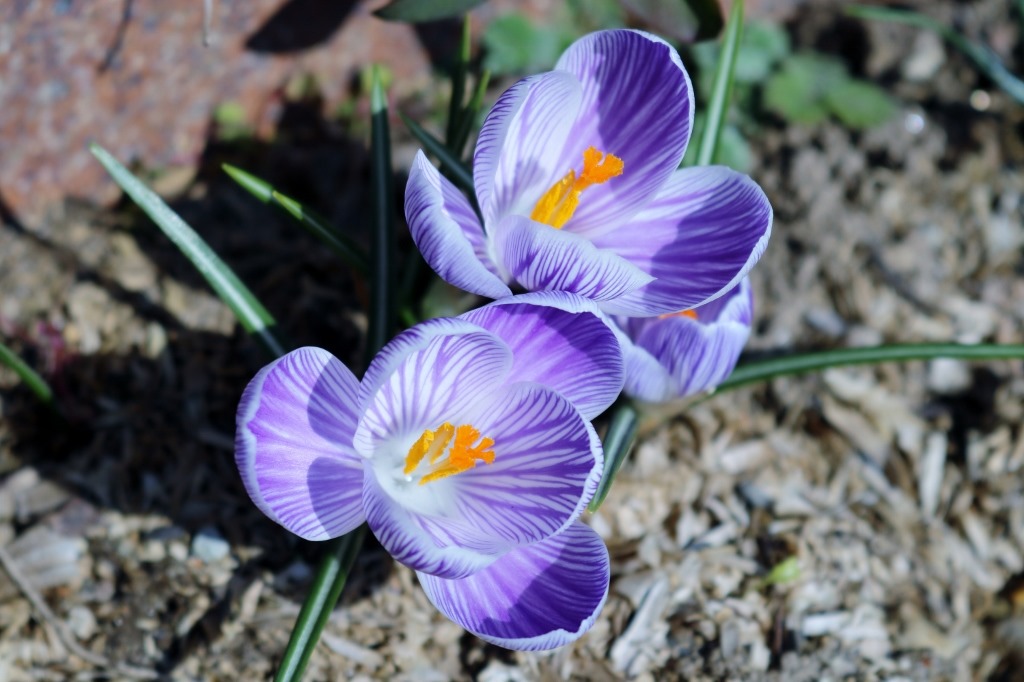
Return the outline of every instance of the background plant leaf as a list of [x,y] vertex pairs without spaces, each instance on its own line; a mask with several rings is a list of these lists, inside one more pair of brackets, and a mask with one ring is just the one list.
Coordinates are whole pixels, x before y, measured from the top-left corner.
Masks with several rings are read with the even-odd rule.
[[883,90],[871,83],[857,79],[849,79],[828,89],[824,101],[829,111],[848,127],[860,129],[867,128],[883,123],[893,115],[895,107],[890,99]]
[[392,21],[403,21],[412,23],[433,21],[463,14],[484,1],[485,0],[393,0],[391,3],[375,11],[374,14],[380,18]]

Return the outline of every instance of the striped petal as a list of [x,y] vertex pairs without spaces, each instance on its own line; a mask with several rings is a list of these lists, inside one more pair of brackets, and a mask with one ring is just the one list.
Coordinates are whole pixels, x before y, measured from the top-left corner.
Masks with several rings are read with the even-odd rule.
[[416,156],[412,165],[406,190],[405,211],[412,237],[427,263],[447,282],[466,291],[495,299],[510,295],[511,291],[498,275],[498,271],[488,255],[483,229],[468,201],[454,185],[441,175],[420,150]]
[[352,450],[352,439],[357,420],[358,382],[346,367],[325,350],[308,347],[293,351],[261,370],[244,391],[237,414],[236,461],[246,489],[255,504],[269,517],[297,535],[310,540],[324,540],[347,533],[363,522],[361,495],[363,484],[362,460]]
[[533,382],[549,387],[567,398],[586,419],[593,419],[610,406],[622,389],[623,379],[621,349],[611,325],[603,318],[593,302],[575,295],[562,292],[538,292],[504,299],[465,314],[461,318],[483,327],[503,340],[512,349],[513,363],[510,375],[518,381]]
[[503,382],[511,367],[512,357],[509,349],[498,337],[474,326],[473,331],[439,336],[430,339],[423,347],[414,349],[402,357],[390,375],[385,378],[369,401],[356,429],[353,443],[357,452],[367,458],[403,462],[409,449],[425,430],[434,430],[447,421],[457,425],[464,423],[469,412]]
[[480,327],[455,318],[435,318],[420,323],[400,333],[385,345],[372,360],[360,383],[360,404],[362,410],[376,394],[385,380],[393,374],[398,366],[412,353],[425,348],[435,339],[446,336],[478,332]]
[[[383,547],[398,561],[415,570],[451,579],[465,577],[489,565],[510,548],[508,544],[483,532],[477,527],[451,512],[450,480],[458,476],[431,482],[424,486],[408,486],[403,489],[389,478],[389,472],[377,470],[377,475],[370,473],[365,478],[363,497],[368,525]],[[426,501],[434,507],[434,513],[419,513],[407,507],[403,502],[423,504],[425,495],[435,495],[439,499]],[[400,493],[406,494],[409,499],[403,500]]]
[[587,240],[578,235],[518,216],[509,216],[503,220],[494,237],[497,256],[503,266],[521,286],[531,291],[566,291],[597,301],[612,301],[640,288],[653,280],[649,275],[611,251],[597,249]]
[[555,68],[573,74],[583,86],[580,114],[568,136],[569,141],[561,155],[572,163],[580,163],[584,150],[591,145],[624,161],[624,175],[585,190],[579,208],[564,229],[594,236],[620,226],[651,200],[681,162],[690,136],[694,106],[690,80],[676,51],[660,38],[639,31],[610,30],[590,34],[575,42],[561,57]]
[[567,173],[575,159],[567,162],[562,150],[580,105],[580,85],[574,76],[563,72],[549,72],[521,80],[500,96],[483,124],[474,153],[474,185],[485,224],[489,228],[510,213],[529,215],[534,205],[555,181]]
[[494,463],[476,467],[450,478],[450,495],[459,517],[476,527],[484,536],[498,538],[510,545],[528,544],[560,532],[579,517],[595,491],[603,469],[603,454],[600,441],[593,428],[564,397],[538,384],[517,383],[509,386],[471,422],[493,440]]
[[631,316],[646,316],[670,313],[704,304],[735,287],[759,259],[769,240],[773,215],[771,206],[761,188],[748,177],[725,167],[685,168],[676,172],[655,200],[627,225],[593,239],[595,246],[617,254],[655,278],[652,282],[601,306],[608,313]]
[[[705,306],[695,309],[696,319],[685,316],[674,316],[663,319],[643,320],[643,329],[636,338],[636,346],[651,355],[665,370],[672,379],[672,398],[686,397],[712,389],[726,379],[734,369],[749,335],[752,315],[752,295],[749,282],[746,278],[729,293]],[[633,396],[642,399],[648,398],[638,395]]]
[[449,580],[422,573],[418,574],[421,585],[431,602],[447,617],[487,642],[510,649],[523,650],[548,650],[573,642],[591,628],[606,601],[610,577],[609,556],[601,537],[578,521],[561,534],[532,545],[517,548],[504,555],[486,568],[460,580]]

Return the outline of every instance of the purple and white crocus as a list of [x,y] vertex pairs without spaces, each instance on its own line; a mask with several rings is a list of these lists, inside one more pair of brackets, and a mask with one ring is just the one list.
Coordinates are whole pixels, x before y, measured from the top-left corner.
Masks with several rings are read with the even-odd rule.
[[736,365],[750,332],[753,309],[753,298],[749,278],[744,278],[739,285],[710,303],[679,313],[664,315],[654,318],[613,318],[619,326],[619,336],[623,349],[626,377],[623,393],[642,402],[659,403],[689,397],[713,389],[730,375]]
[[431,267],[451,285],[497,300],[517,289],[570,291],[598,302],[605,313],[628,316],[655,316],[700,306],[736,286],[759,258],[766,245],[772,224],[772,209],[762,190],[748,176],[717,166],[679,169],[691,133],[694,103],[691,82],[676,51],[660,38],[633,30],[611,30],[586,35],[568,48],[552,71],[520,80],[501,96],[485,120],[473,157],[473,180],[482,223],[468,200],[419,153],[413,163],[406,192],[406,216],[415,242]]
[[589,421],[613,403],[623,384],[623,364],[618,340],[592,302],[565,293],[541,293],[506,299],[455,318],[429,320],[397,336],[376,356],[361,381],[327,351],[312,347],[295,350],[261,370],[245,390],[237,415],[236,460],[249,496],[268,517],[305,539],[324,540],[345,534],[365,522],[384,547],[399,561],[415,570],[429,599],[449,618],[487,641],[512,649],[549,649],[571,642],[591,627],[606,598],[610,574],[608,553],[601,538],[578,519],[596,489],[604,465],[600,442]]

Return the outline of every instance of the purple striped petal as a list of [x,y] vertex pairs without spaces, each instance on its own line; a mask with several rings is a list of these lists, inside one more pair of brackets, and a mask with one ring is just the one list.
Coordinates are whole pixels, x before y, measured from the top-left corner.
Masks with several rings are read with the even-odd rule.
[[656,278],[652,283],[601,306],[607,313],[631,316],[645,316],[669,313],[705,304],[738,284],[762,255],[770,236],[773,213],[767,198],[759,186],[748,177],[725,167],[715,166],[683,169],[676,172],[655,200],[628,225],[594,239],[595,246],[614,252]]
[[511,291],[501,279],[495,266],[488,255],[483,229],[468,201],[455,186],[442,176],[420,150],[413,161],[406,190],[405,213],[413,239],[427,262],[445,281],[463,290],[491,298],[499,298],[511,295]]
[[603,470],[603,454],[600,441],[593,428],[564,397],[538,384],[518,383],[510,386],[471,422],[481,433],[493,439],[494,463],[480,466],[451,477],[451,494],[460,518],[474,525],[484,536],[498,538],[510,545],[528,544],[558,533],[578,518],[593,495]]
[[376,355],[367,369],[360,384],[360,412],[364,409],[383,383],[410,354],[425,348],[436,338],[480,331],[478,326],[455,318],[435,318],[420,323],[402,332],[391,340]]
[[577,41],[562,55],[555,68],[577,76],[583,87],[580,115],[569,134],[569,142],[562,154],[572,164],[581,164],[583,151],[591,145],[624,161],[624,175],[586,190],[577,211],[564,229],[595,235],[622,225],[649,201],[680,164],[690,135],[694,105],[690,80],[676,51],[660,38],[642,32],[626,30],[610,30],[590,34]]
[[[690,396],[712,389],[726,379],[734,369],[749,335],[753,301],[749,280],[745,278],[738,286],[724,296],[696,309],[697,319],[684,316],[675,316],[663,319],[631,320],[636,341],[635,358],[644,354],[655,360],[671,378],[671,390],[659,396],[652,390],[659,373],[641,367],[638,362],[627,363],[627,371],[634,373],[627,381],[627,393],[637,399],[655,402]],[[652,372],[650,376],[645,376],[644,371]]]
[[357,421],[358,383],[353,374],[327,351],[318,348],[306,347],[293,351],[262,369],[244,391],[237,413],[236,461],[246,489],[256,506],[269,517],[297,535],[310,540],[325,540],[351,531],[364,521],[361,497],[363,483],[362,460],[352,450],[352,438]]
[[503,220],[494,237],[497,256],[503,266],[521,286],[529,290],[566,291],[597,301],[612,301],[653,281],[649,275],[611,251],[597,249],[587,240],[578,235],[518,216],[508,216]]
[[373,459],[398,459],[394,464],[400,468],[409,449],[425,430],[435,430],[447,421],[456,425],[465,423],[466,415],[503,383],[512,365],[512,355],[507,345],[494,335],[477,327],[472,332],[434,337],[424,346],[405,355],[371,398],[360,420],[353,440],[356,451],[365,457]]
[[486,568],[460,580],[448,580],[421,573],[417,576],[430,601],[447,617],[482,639],[496,645],[515,650],[548,650],[573,642],[592,627],[606,600],[610,578],[609,555],[601,538],[589,527],[577,522],[561,534],[538,543],[513,550]]
[[593,419],[613,403],[622,388],[623,380],[621,348],[613,330],[590,300],[563,292],[538,292],[504,299],[465,314],[461,318],[479,325],[499,337],[512,349],[513,363],[510,375],[518,381],[535,382],[553,389],[568,399],[586,419]]
[[474,186],[485,223],[489,228],[510,213],[530,215],[535,204],[554,183],[568,172],[579,159],[562,155],[562,149],[580,106],[580,86],[575,77],[563,72],[549,72],[523,79],[501,95],[483,123],[474,154]]
[[[463,474],[431,482],[422,487],[414,483],[405,485],[390,472],[374,466],[374,472],[366,475],[363,496],[367,523],[381,544],[396,560],[413,569],[446,578],[463,578],[486,567],[511,548],[506,542],[488,534],[459,516],[454,507],[451,481]],[[405,506],[413,505],[427,514]]]

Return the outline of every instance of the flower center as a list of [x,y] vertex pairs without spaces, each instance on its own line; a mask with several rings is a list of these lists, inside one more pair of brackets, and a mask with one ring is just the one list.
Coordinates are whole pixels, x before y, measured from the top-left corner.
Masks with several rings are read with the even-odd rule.
[[687,317],[695,320],[699,319],[696,311],[691,309],[670,313],[662,314],[658,316],[658,319],[666,319],[674,317]]
[[531,215],[531,219],[559,229],[571,218],[579,204],[580,194],[593,184],[601,184],[623,173],[623,160],[609,153],[601,152],[591,145],[583,153],[584,162],[582,171],[577,178],[575,170],[571,170],[542,196],[535,206]]
[[435,430],[425,430],[421,437],[410,448],[406,458],[403,473],[409,477],[426,458],[430,470],[420,477],[419,485],[460,473],[476,467],[478,460],[490,464],[494,462],[495,454],[490,448],[495,444],[492,438],[481,438],[479,430],[471,425],[461,425],[456,428],[451,423],[445,422]]

